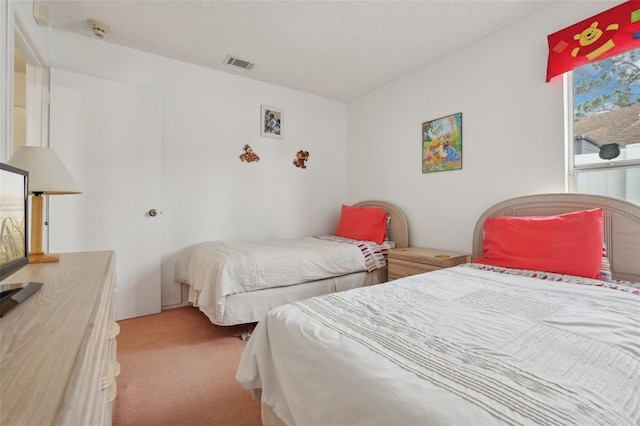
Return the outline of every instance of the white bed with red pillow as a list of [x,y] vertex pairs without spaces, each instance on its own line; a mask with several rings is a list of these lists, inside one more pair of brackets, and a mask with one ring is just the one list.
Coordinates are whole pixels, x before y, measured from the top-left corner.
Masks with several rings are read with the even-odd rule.
[[189,302],[206,314],[213,323],[219,325],[231,325],[257,322],[272,308],[304,298],[383,282],[387,280],[386,265],[388,249],[407,246],[408,233],[406,221],[401,210],[393,204],[380,201],[365,201],[352,206],[342,205],[340,219],[334,235],[317,236],[292,239],[229,242],[217,241],[207,241],[188,247],[178,259],[176,266],[176,281],[189,286]]
[[[262,402],[264,425],[514,425],[560,424],[565,425],[640,425],[640,284],[640,231],[640,206],[611,198],[571,194],[545,194],[508,200],[487,210],[478,221],[474,243],[474,263],[413,276],[383,284],[301,300],[272,310],[257,326],[245,350],[235,377]],[[603,278],[602,245],[606,245],[613,278]],[[566,256],[569,262],[557,261]]]

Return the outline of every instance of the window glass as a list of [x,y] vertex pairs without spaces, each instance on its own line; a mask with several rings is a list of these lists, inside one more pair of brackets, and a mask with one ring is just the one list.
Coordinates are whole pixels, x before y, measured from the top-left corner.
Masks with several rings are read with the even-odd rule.
[[575,69],[572,76],[573,94],[573,145],[570,150],[573,156],[570,161],[571,189],[575,192],[605,195],[640,203],[640,48],[609,59],[594,63]]

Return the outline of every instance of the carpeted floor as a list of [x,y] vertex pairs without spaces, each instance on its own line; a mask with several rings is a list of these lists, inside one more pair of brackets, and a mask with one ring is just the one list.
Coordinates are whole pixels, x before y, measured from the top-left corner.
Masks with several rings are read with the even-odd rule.
[[113,422],[114,426],[137,425],[188,425],[261,426],[259,404],[247,390],[242,389],[234,378],[240,357],[246,343],[238,337],[245,328],[215,326],[197,309],[189,307],[165,310],[160,314],[120,321],[120,333],[117,338],[117,359],[121,367],[121,372],[117,379],[117,395],[114,405]]

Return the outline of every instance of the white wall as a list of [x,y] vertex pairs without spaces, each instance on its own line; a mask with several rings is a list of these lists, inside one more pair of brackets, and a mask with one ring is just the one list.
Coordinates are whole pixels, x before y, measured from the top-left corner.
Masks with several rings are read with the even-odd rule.
[[[162,97],[162,206],[150,206],[162,210],[163,232],[163,305],[179,303],[179,286],[173,282],[175,257],[185,246],[206,240],[237,240],[292,237],[333,232],[346,191],[345,105],[308,94],[110,44],[104,41],[68,34],[51,29],[49,38],[52,67],[159,90]],[[260,104],[282,107],[284,111],[283,140],[260,137]],[[249,164],[238,160],[245,144],[249,144],[260,157],[260,161]],[[293,164],[296,152],[302,149],[311,152],[307,169],[296,168]]]
[[[410,245],[470,251],[475,221],[488,207],[506,198],[544,192],[565,192],[564,122],[562,76],[545,83],[547,55],[547,35],[608,9],[621,2],[573,1],[555,5],[482,39],[476,41],[427,67],[349,103],[347,107],[347,137],[348,155],[347,194],[349,202],[372,197],[394,202],[404,210],[410,227]],[[463,170],[425,174],[421,173],[421,123],[458,112],[462,112]],[[375,185],[359,177],[375,177]]]

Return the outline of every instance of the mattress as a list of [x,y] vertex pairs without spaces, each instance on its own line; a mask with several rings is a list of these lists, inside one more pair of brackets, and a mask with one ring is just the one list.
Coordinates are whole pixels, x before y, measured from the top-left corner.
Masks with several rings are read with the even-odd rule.
[[208,310],[205,306],[198,307],[215,325],[233,325],[259,322],[272,309],[281,305],[303,299],[380,283],[387,281],[387,268],[369,272],[359,272],[290,286],[271,288],[258,291],[241,293],[230,295],[225,298],[225,307],[222,321],[216,320],[216,313]]
[[569,425],[610,424],[631,425],[640,423],[640,291],[623,285],[611,286],[597,280],[564,278],[552,281],[524,275],[501,273],[472,265],[463,265],[373,286],[307,299],[274,309],[256,327],[241,360],[236,377],[245,389],[261,390],[261,398],[285,424],[311,425],[486,424],[558,424]]

